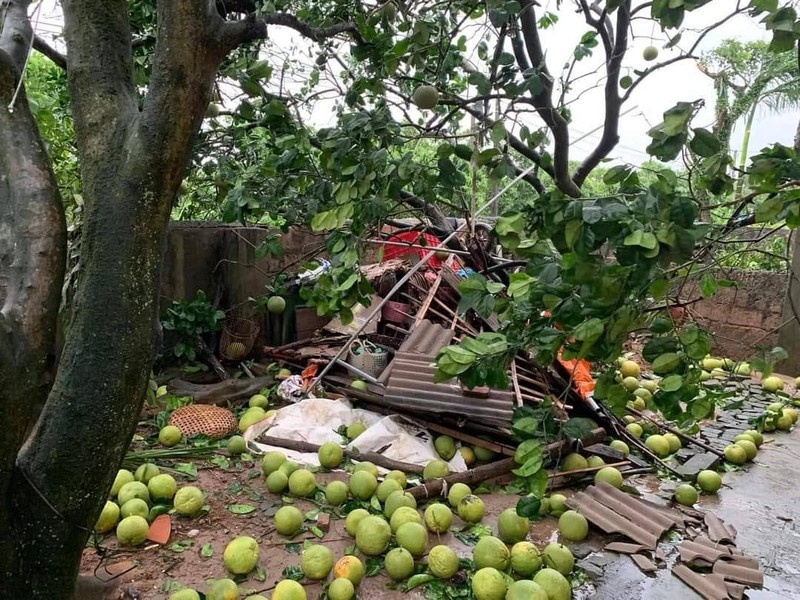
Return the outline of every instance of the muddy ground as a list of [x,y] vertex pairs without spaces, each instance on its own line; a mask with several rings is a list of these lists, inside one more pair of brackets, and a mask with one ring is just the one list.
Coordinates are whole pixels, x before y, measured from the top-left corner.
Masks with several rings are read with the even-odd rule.
[[[106,598],[165,599],[177,584],[204,590],[208,579],[227,576],[221,558],[226,543],[237,535],[249,535],[259,539],[265,580],[259,581],[254,573],[240,584],[243,592],[268,594],[286,567],[299,565],[298,551],[304,541],[321,542],[309,532],[288,541],[275,534],[271,516],[282,505],[280,497],[266,491],[257,463],[242,462],[224,470],[217,467],[200,470],[196,484],[208,493],[209,513],[196,519],[173,518],[173,534],[165,547],[152,544],[135,550],[117,548],[113,535],[102,542],[108,553],[94,577],[107,580],[107,567],[113,574],[132,565],[134,569],[103,586]],[[737,544],[746,554],[759,558],[766,578],[764,590],[748,590],[748,598],[768,600],[800,598],[800,571],[795,558],[800,555],[800,509],[797,501],[800,475],[800,433],[770,435],[755,461],[745,469],[724,475],[724,486],[717,496],[701,496],[699,508],[713,511],[739,531]],[[592,581],[581,588],[575,598],[660,600],[699,597],[664,568],[652,577],[640,573],[629,557],[602,552],[602,546],[612,539],[595,531],[587,541],[572,548]],[[389,580],[382,574],[363,580],[358,597],[362,600],[425,597],[419,590],[406,593],[385,588]],[[334,518],[321,541],[331,548],[338,559],[353,542],[344,530],[344,520]],[[494,526],[498,513],[515,504],[518,497],[500,493],[482,495],[488,509],[483,523]],[[667,502],[669,486],[646,474],[630,480],[645,496]],[[548,517],[532,526],[530,539],[540,547],[557,538],[556,520]],[[472,549],[450,533],[437,540],[431,535],[430,545],[444,543],[453,547],[460,556],[469,557]],[[100,561],[94,549],[87,548],[82,567],[83,574],[92,575]],[[238,503],[256,507],[247,515],[234,514],[227,508]],[[670,560],[674,559],[676,539],[661,544]],[[322,588],[318,583],[306,585],[309,598],[317,598]],[[315,509],[314,503],[298,499],[297,506],[306,512]],[[337,477],[336,473],[318,474],[321,483]],[[203,557],[201,551],[209,543],[213,553]]]

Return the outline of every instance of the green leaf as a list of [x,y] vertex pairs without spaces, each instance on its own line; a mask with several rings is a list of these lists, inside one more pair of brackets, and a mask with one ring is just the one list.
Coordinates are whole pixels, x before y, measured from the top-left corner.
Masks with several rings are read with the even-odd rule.
[[535,283],[535,279],[528,274],[520,272],[521,273],[512,273],[509,277],[509,283],[507,292],[510,297],[517,300],[529,297],[531,287]]
[[238,514],[242,515],[244,514],[248,514],[256,510],[256,507],[248,504],[235,504],[227,506],[228,510],[234,514]]
[[538,519],[540,515],[541,503],[541,499],[532,495],[528,495],[519,499],[516,506],[516,513],[521,517],[532,519]]
[[692,130],[694,134],[689,144],[692,151],[699,156],[704,157],[709,157],[719,153],[721,149],[721,145],[718,139],[709,130],[702,128],[696,128]]
[[680,356],[674,352],[668,352],[658,356],[655,360],[652,361],[652,368],[654,373],[658,375],[667,374],[679,368],[682,362]]
[[694,111],[694,104],[686,102],[678,102],[676,105],[664,112],[663,117],[663,130],[667,136],[675,136],[686,132],[689,121]]
[[544,443],[541,440],[529,439],[519,444],[515,453],[515,462],[521,465],[533,459],[539,459],[541,465],[543,454]]
[[699,288],[701,293],[705,298],[709,298],[713,296],[716,292],[717,288],[717,283],[713,275],[709,273],[705,273],[700,280],[699,284]]
[[601,336],[604,330],[604,324],[602,320],[598,318],[590,318],[580,324],[573,330],[572,335],[576,340],[588,342],[593,342]]
[[642,241],[643,231],[639,229],[632,232],[624,238],[623,243],[624,246],[640,246]]
[[593,421],[587,418],[575,417],[567,420],[563,427],[563,431],[566,436],[575,440],[580,440],[588,436],[592,429]]
[[565,226],[565,240],[569,248],[573,248],[576,242],[580,237],[582,231],[583,223],[581,220],[570,220]]
[[206,558],[211,557],[213,554],[213,549],[211,544],[210,542],[205,544],[201,547],[201,548],[199,552],[200,556]]
[[621,182],[628,178],[632,171],[632,168],[628,165],[616,165],[608,170],[603,176],[603,182],[610,185]]
[[659,388],[666,392],[672,392],[676,391],[682,387],[683,383],[683,378],[679,375],[672,375],[662,379],[659,383]]

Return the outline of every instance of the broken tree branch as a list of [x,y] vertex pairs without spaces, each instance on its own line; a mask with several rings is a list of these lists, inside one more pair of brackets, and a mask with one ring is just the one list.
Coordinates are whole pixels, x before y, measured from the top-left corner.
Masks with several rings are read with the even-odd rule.
[[[436,479],[407,490],[416,500],[425,499],[438,496],[455,483],[463,483],[472,485],[510,473],[519,464],[511,457],[463,472],[454,474],[442,479]],[[569,448],[572,444],[571,440],[564,439],[548,445],[544,450],[548,455],[555,456]],[[582,445],[589,445],[602,441],[606,434],[605,430],[601,428],[593,429],[587,437],[581,440]]]
[[212,384],[197,384],[178,379],[170,381],[167,385],[169,393],[176,396],[191,396],[197,404],[221,404],[225,402],[234,402],[241,399],[248,398],[262,389],[273,384],[274,380],[272,376],[265,376],[252,379],[230,379]]
[[[370,452],[361,453],[348,450],[344,450],[344,455],[352,460],[363,462],[370,462],[390,470],[398,470],[408,473],[422,474],[423,469],[421,466],[388,458],[378,453]],[[279,447],[300,452],[311,453],[319,451],[320,445],[298,440],[292,440],[270,436],[261,436],[257,439],[267,445]]]

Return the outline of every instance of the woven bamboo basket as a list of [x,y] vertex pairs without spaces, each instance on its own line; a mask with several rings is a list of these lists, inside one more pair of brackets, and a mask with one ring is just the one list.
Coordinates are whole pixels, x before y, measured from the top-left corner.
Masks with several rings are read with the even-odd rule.
[[229,317],[224,323],[220,340],[219,351],[222,357],[231,361],[241,361],[249,355],[257,338],[260,328],[256,322],[248,318],[236,317]]
[[221,407],[209,405],[198,404],[180,407],[171,414],[168,423],[179,428],[183,436],[190,437],[201,434],[206,435],[214,440],[226,437],[236,431],[238,427],[236,416],[230,411]]

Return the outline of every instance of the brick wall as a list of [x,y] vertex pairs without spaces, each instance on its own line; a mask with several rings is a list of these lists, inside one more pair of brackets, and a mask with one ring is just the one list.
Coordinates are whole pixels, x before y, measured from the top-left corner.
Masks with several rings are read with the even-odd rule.
[[[717,273],[718,277],[733,280],[738,286],[733,288],[719,288],[713,297],[692,304],[689,310],[690,315],[713,335],[715,353],[736,359],[746,359],[752,355],[754,347],[770,348],[778,345],[778,332],[782,322],[782,308],[787,285],[786,273],[780,272],[727,270],[723,273]],[[685,301],[701,296],[695,284],[686,286],[682,294]]]

